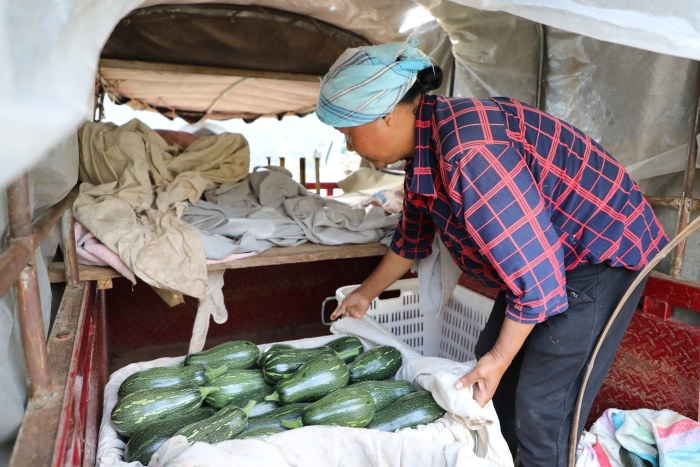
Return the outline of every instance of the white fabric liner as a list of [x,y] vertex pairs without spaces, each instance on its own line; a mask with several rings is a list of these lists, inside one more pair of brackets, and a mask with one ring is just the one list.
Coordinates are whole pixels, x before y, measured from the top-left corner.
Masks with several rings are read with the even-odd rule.
[[[341,335],[357,335],[368,349],[381,345],[392,345],[401,351],[404,363],[395,378],[411,381],[417,388],[431,391],[437,403],[448,411],[448,415],[432,424],[413,429],[400,430],[397,434],[374,432],[369,436],[367,430],[338,427],[306,427],[274,435],[265,439],[236,440],[210,445],[203,443],[188,446],[184,437],[174,437],[161,446],[148,466],[183,466],[214,467],[226,465],[280,467],[324,467],[330,465],[341,467],[421,467],[427,465],[445,465],[449,467],[513,467],[509,450],[500,432],[500,426],[491,401],[484,409],[474,402],[471,388],[460,391],[453,389],[454,382],[473,367],[475,361],[460,363],[438,357],[424,357],[409,348],[370,318],[366,317],[360,320],[349,318],[338,321],[330,329],[335,335],[286,342],[301,348],[316,347],[327,343]],[[118,437],[110,422],[110,414],[118,398],[117,394],[119,386],[126,377],[137,371],[153,367],[175,365],[185,357],[177,357],[132,364],[114,372],[105,388],[103,419],[101,423],[97,453],[97,467],[111,467],[140,466],[139,462],[125,463],[120,460],[125,445]],[[259,345],[262,352],[271,344]]]
[[[252,118],[261,114],[277,116],[286,112],[307,113],[315,107],[320,87],[320,82],[306,82],[274,79],[252,78],[247,79],[239,76],[214,76],[190,73],[135,70],[100,67],[100,75],[105,87],[131,99],[129,106],[137,110],[148,110],[159,107],[205,112],[210,111],[207,118],[221,120],[233,118]],[[217,98],[221,99],[212,105]],[[235,85],[231,90],[226,90]]]

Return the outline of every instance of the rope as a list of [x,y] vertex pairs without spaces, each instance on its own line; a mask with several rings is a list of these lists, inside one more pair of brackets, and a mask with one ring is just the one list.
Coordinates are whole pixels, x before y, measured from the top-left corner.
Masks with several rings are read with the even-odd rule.
[[569,444],[568,467],[575,467],[576,457],[576,452],[578,444],[577,434],[584,393],[594,365],[595,360],[607,334],[622,308],[640,282],[650,273],[652,269],[672,251],[683,240],[700,227],[700,217],[698,217],[681,232],[677,234],[675,238],[655,256],[653,260],[643,269],[628,289],[615,310],[609,319],[599,338],[594,350],[587,365],[587,369],[579,392],[574,412],[569,440]]

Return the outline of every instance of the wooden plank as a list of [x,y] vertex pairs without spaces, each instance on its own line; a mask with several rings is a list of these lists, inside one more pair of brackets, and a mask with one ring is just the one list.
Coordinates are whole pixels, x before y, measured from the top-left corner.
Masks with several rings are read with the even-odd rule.
[[387,247],[378,243],[354,245],[329,246],[306,243],[296,247],[284,247],[272,248],[258,255],[226,263],[217,264],[208,266],[208,270],[233,269],[295,263],[354,258],[373,256],[380,256],[386,253]]
[[100,69],[104,68],[117,69],[150,71],[168,73],[191,74],[198,74],[214,76],[230,76],[237,77],[310,82],[319,83],[323,78],[323,76],[318,75],[250,70],[216,67],[207,66],[187,65],[141,61],[113,59],[102,58],[99,62]]
[[[350,245],[330,246],[307,243],[296,247],[276,247],[266,251],[259,255],[225,263],[210,265],[208,270],[233,269],[317,261],[355,258],[384,255],[388,248],[380,243],[376,243],[357,245]],[[81,281],[93,281],[121,277],[120,273],[109,267],[88,266],[80,265],[79,274]],[[65,282],[65,276],[63,263],[52,263],[49,267],[49,277],[51,282]]]
[[[91,266],[79,265],[79,275],[80,281],[94,281],[103,279],[123,277],[120,273],[110,267]],[[64,264],[61,262],[55,262],[50,264],[48,269],[49,277],[51,283],[58,283],[65,282],[65,275]]]
[[85,300],[95,296],[90,293],[91,287],[82,282],[78,288],[66,288],[54,324],[48,339],[47,348],[52,384],[52,393],[47,397],[37,400],[30,400],[15,444],[9,466],[16,467],[28,465],[43,466],[51,465],[54,452],[54,442],[57,438],[64,400],[71,365],[74,348],[81,330],[80,326]]

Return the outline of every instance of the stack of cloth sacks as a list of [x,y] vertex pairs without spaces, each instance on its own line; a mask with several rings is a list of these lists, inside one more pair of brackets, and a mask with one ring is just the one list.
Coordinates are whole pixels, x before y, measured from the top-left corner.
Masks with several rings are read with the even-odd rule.
[[[84,263],[97,264],[103,261],[121,271],[134,283],[134,275],[153,287],[176,291],[199,299],[200,303],[190,345],[190,353],[202,350],[211,316],[217,324],[227,321],[227,313],[223,299],[223,270],[207,272],[207,261],[226,261],[258,253],[274,246],[295,246],[308,241],[328,245],[375,242],[384,239],[388,242],[397,220],[397,215],[386,215],[382,208],[356,209],[309,194],[304,187],[293,181],[288,171],[271,169],[249,173],[250,157],[248,143],[242,135],[228,133],[200,138],[175,132],[153,131],[137,119],[122,126],[88,122],[79,130],[80,148],[80,193],[73,206],[74,216],[79,223],[77,235]],[[115,255],[100,253],[101,245]]]

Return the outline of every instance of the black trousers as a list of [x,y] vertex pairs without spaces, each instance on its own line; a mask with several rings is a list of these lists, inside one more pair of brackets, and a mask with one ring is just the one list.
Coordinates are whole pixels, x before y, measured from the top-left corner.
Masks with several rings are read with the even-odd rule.
[[[522,348],[504,375],[493,398],[504,436],[512,452],[519,448],[522,467],[566,467],[568,460],[568,442],[575,404],[587,365],[600,335],[625,292],[640,272],[600,264],[583,266],[566,273],[566,279],[569,307],[565,312],[550,317],[545,321],[536,325]],[[578,431],[579,438],[594,400],[603,382],[639,301],[646,281],[646,277],[634,291],[615,321],[598,355],[584,396]],[[490,318],[480,336],[475,349],[477,359],[487,353],[495,344],[505,317],[506,301],[503,291],[496,299]]]

